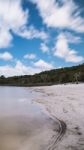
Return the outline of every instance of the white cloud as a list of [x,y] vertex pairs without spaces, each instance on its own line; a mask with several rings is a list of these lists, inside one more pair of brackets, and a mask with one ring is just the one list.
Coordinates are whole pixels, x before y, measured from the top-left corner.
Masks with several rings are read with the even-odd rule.
[[71,52],[68,56],[67,58],[66,56],[66,62],[74,62],[75,63],[84,61],[84,58],[81,56],[75,55],[77,54],[71,54]]
[[8,65],[0,66],[0,75],[3,75],[7,77],[12,76],[26,75],[31,75],[36,73],[37,71],[37,73],[41,71],[37,68],[24,65],[21,61],[18,60],[16,63],[17,64],[13,67],[12,65]]
[[0,48],[5,48],[9,46],[10,46],[11,42],[13,38],[13,34],[12,33],[16,34],[24,38],[29,39],[35,38],[39,38],[43,40],[47,38],[47,34],[43,31],[39,31],[33,27],[31,26],[27,27],[29,19],[29,12],[27,8],[27,10],[23,10],[21,0],[0,0]]
[[47,43],[41,43],[40,48],[41,49],[43,53],[48,52],[49,52],[49,49],[47,45],[45,44]]
[[28,17],[28,11],[23,11],[22,7],[21,6],[21,0],[16,1],[18,0],[5,0],[7,1],[0,0],[0,19],[1,25],[2,25],[8,29],[11,29],[15,31],[16,30],[26,24],[26,21]]
[[72,0],[61,0],[62,4],[60,7],[59,2],[60,1],[54,0],[29,0],[36,4],[38,9],[39,9],[40,15],[42,16],[43,20],[44,23],[49,27],[60,28],[64,28],[71,29],[78,32],[84,32],[84,21],[83,17],[80,16],[80,11],[76,3]]
[[35,38],[39,39],[37,38],[44,40],[46,40],[49,36],[46,32],[42,31],[40,31],[36,29],[32,26],[28,27],[24,27],[19,30],[16,31],[16,35],[17,34],[22,37],[27,39],[31,39]]
[[41,59],[40,60],[34,63],[34,66],[40,69],[40,71],[42,71],[49,70],[54,68],[53,65]]
[[42,60],[37,61],[39,62],[33,63],[33,66],[29,67],[31,66],[25,65],[20,61],[18,60],[15,65],[16,66],[8,65],[0,66],[0,76],[3,75],[7,77],[12,76],[28,75],[34,75],[32,74],[38,73],[45,70],[49,70],[53,68],[53,66]]
[[10,31],[11,30],[13,31],[11,32],[16,32],[16,30],[17,30],[24,26],[26,23],[28,17],[28,13],[27,11],[23,11],[23,10],[21,6],[21,0],[17,0],[19,1],[15,0],[14,1],[12,0],[5,0],[7,1],[0,0],[0,36],[1,34],[0,39],[0,48],[8,47],[10,44],[12,39],[12,35]]
[[3,52],[5,53],[0,53],[0,59],[7,61],[14,59],[13,58],[12,54],[8,52]]
[[74,62],[75,63],[83,61],[84,59],[83,57],[78,55],[77,53],[78,52],[69,48],[69,44],[70,42],[62,32],[58,37],[57,40],[56,44],[54,48],[54,56],[56,56],[62,58],[67,62]]
[[35,59],[36,57],[36,55],[34,54],[28,54],[24,55],[24,58],[27,59]]
[[70,43],[76,43],[77,44],[82,42],[81,38],[78,36],[76,36],[69,32],[66,32],[64,33],[69,44]]
[[9,47],[12,40],[12,36],[8,30],[5,30],[2,26],[3,29],[0,30],[0,48],[4,48]]

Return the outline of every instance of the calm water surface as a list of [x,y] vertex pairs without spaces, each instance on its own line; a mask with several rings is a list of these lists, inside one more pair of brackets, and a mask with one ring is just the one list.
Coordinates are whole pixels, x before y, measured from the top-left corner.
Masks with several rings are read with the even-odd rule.
[[37,95],[38,94],[34,92],[33,93],[31,88],[17,87],[0,87],[0,150],[46,150],[49,142],[54,133],[54,128],[55,124],[51,118],[50,120],[50,117],[46,115],[43,109],[38,105],[34,103],[33,102],[32,100],[36,99]]

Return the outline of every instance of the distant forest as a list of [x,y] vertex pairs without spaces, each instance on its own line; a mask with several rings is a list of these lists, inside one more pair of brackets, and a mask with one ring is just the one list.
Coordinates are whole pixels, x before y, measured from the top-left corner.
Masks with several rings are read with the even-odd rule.
[[37,74],[31,75],[18,76],[8,77],[7,78],[2,75],[0,78],[0,85],[18,86],[37,86],[52,85],[59,84],[74,83],[84,82],[84,64],[80,64],[82,65],[76,66],[63,68],[51,70],[49,71],[45,71]]

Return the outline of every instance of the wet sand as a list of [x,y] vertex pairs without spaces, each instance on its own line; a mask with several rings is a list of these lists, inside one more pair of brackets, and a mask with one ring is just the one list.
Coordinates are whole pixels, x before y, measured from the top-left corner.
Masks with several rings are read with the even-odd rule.
[[29,119],[28,117],[17,116],[19,117],[5,118],[0,119],[0,150],[31,150],[41,150],[46,149],[48,146],[49,141],[54,134],[54,129],[56,129],[55,124],[54,126],[53,120],[49,119],[41,118],[43,119],[38,118],[32,119],[34,118]]
[[59,121],[56,119],[52,118],[47,114],[45,112],[43,108],[39,105],[33,103],[32,100],[36,98],[38,96],[36,93],[36,92],[32,94],[32,90],[28,89],[29,88],[5,87],[0,87],[0,131],[0,150],[50,150],[55,149],[55,144],[56,140],[58,140],[60,136],[60,128]]

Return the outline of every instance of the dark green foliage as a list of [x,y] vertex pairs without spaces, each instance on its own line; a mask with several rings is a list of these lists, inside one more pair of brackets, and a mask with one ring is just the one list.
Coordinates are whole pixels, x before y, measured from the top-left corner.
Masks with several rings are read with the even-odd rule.
[[66,68],[56,69],[49,71],[42,72],[38,74],[32,75],[18,76],[10,77],[6,78],[3,76],[0,77],[0,85],[9,85],[13,86],[11,85],[16,86],[33,86],[48,85],[58,84],[65,83],[73,83],[84,82],[84,64],[82,64],[82,65],[70,67],[68,69],[68,67]]

